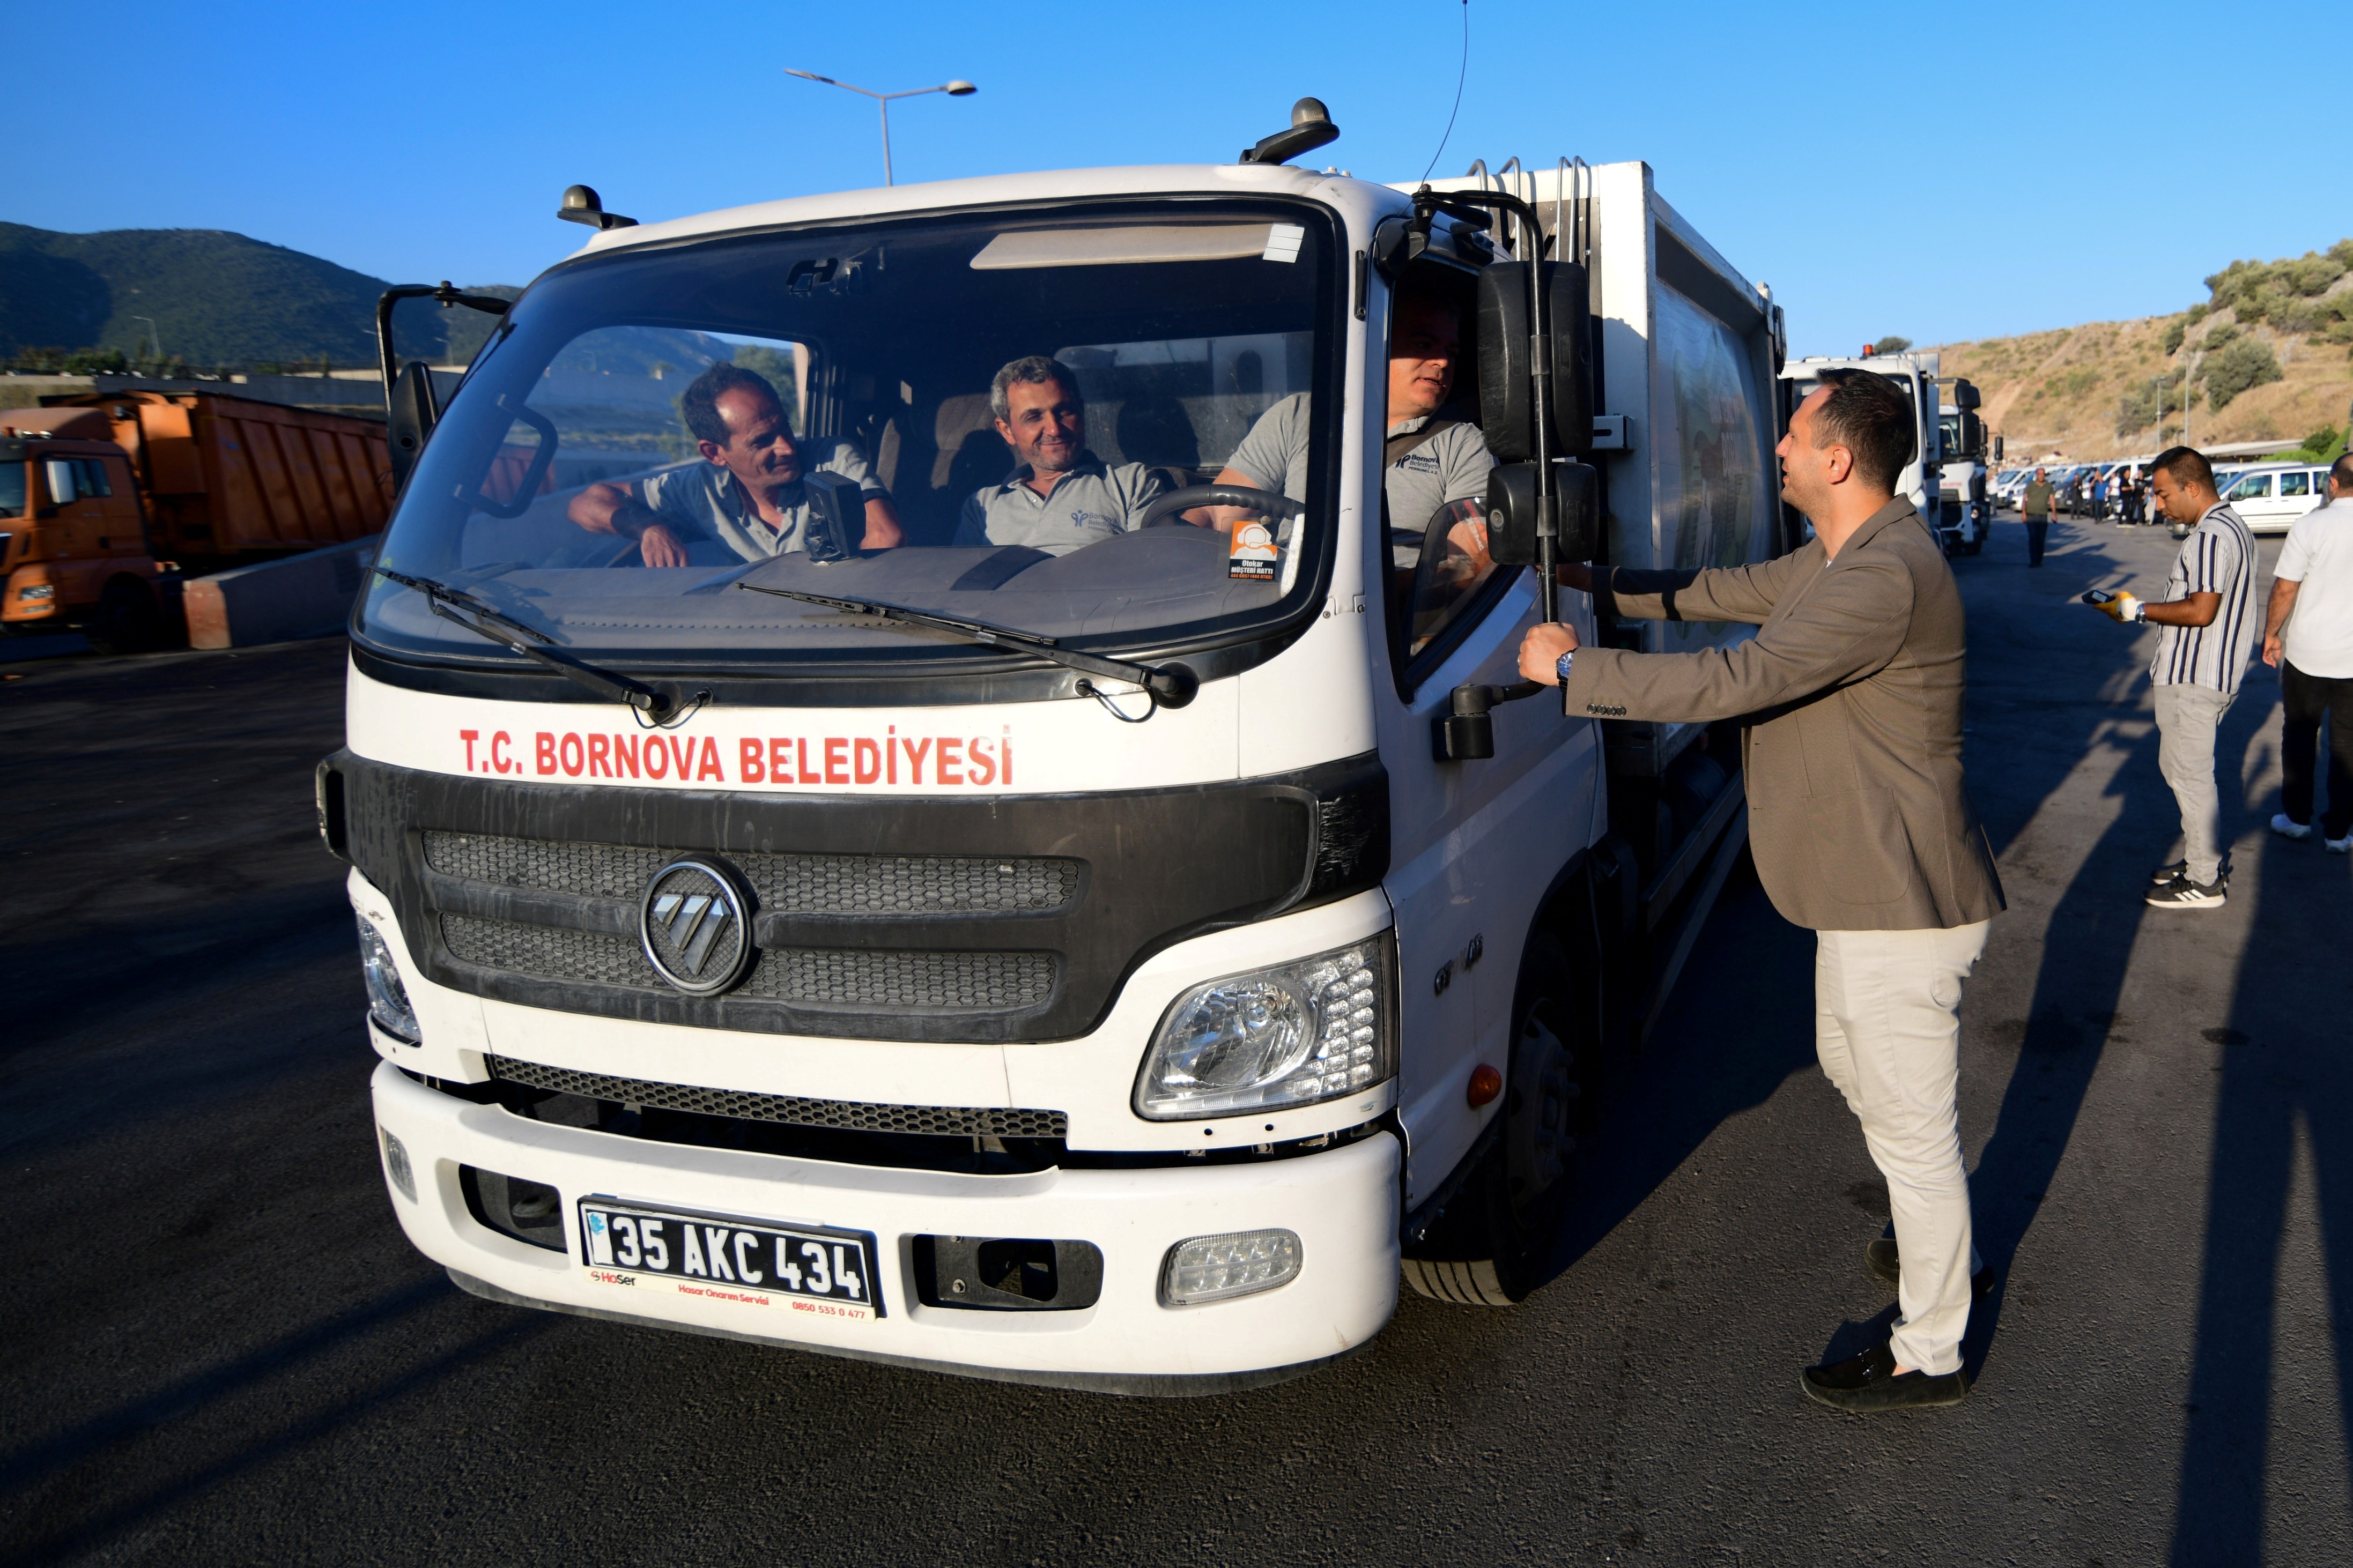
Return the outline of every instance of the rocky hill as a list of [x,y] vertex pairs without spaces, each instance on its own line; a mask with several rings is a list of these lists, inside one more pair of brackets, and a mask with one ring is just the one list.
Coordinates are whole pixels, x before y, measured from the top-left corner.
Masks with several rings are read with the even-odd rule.
[[2207,300],[2174,314],[1938,346],[1944,374],[1967,376],[1981,389],[1988,428],[2002,433],[2013,459],[2057,455],[2081,459],[2145,454],[2182,437],[2184,386],[2188,387],[2189,434],[2198,445],[2304,437],[2320,430],[2346,428],[2353,398],[2353,239],[2322,252],[2274,262],[2237,261],[2206,279]]

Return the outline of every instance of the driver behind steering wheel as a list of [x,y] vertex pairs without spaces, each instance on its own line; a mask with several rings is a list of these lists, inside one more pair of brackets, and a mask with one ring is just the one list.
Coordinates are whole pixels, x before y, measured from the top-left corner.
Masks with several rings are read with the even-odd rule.
[[804,472],[832,472],[860,482],[865,503],[864,550],[894,548],[903,537],[894,505],[855,441],[840,437],[794,437],[776,392],[763,376],[732,363],[720,362],[694,379],[681,397],[682,413],[704,461],[628,483],[598,482],[584,489],[566,508],[569,520],[588,531],[636,539],[647,567],[687,566],[689,540],[716,538],[749,562],[805,550],[809,512]]
[[1140,527],[1146,509],[1164,492],[1163,480],[1139,462],[1112,468],[1086,447],[1084,398],[1071,370],[1050,358],[1029,356],[1008,363],[993,377],[990,404],[997,432],[1012,449],[1017,465],[1003,481],[981,489],[965,500],[954,543],[959,546],[1022,545],[1058,556]]
[[[1476,425],[1443,412],[1453,385],[1461,336],[1460,316],[1453,306],[1435,295],[1400,292],[1394,303],[1387,393],[1384,489],[1392,525],[1419,532],[1441,507],[1483,497],[1493,458]],[[1236,448],[1214,483],[1280,492],[1292,500],[1304,500],[1310,430],[1310,395],[1300,392],[1268,407]],[[1448,539],[1482,574],[1488,563],[1483,523],[1467,520],[1451,526]],[[1184,514],[1197,524],[1229,530],[1238,518],[1254,515],[1248,508],[1208,505]]]

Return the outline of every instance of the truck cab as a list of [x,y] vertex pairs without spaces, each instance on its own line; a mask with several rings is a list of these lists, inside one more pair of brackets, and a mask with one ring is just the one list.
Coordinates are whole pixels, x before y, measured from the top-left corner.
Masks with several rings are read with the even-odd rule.
[[0,625],[15,635],[79,628],[100,647],[128,650],[151,646],[162,629],[159,588],[165,575],[152,553],[137,486],[125,452],[109,439],[105,418],[87,410],[40,409],[0,413]]
[[1866,370],[1883,376],[1905,392],[1915,413],[1914,454],[1900,474],[1894,493],[1911,500],[1923,520],[1939,529],[1951,553],[1962,518],[1947,519],[1944,504],[1942,405],[1938,392],[1938,355],[1905,353],[1841,358],[1810,355],[1789,363],[1781,376],[1791,384],[1788,399],[1792,409],[1820,384],[1820,372],[1833,369]]
[[[1696,920],[1728,859],[1726,810],[1653,798],[1640,852],[1613,838],[1602,724],[1516,689],[1516,647],[1553,594],[1501,541],[1520,526],[1509,485],[1401,516],[1388,471],[1390,333],[1409,293],[1457,312],[1460,417],[1510,458],[1483,388],[1531,384],[1529,322],[1489,318],[1521,282],[1612,308],[1591,270],[1523,272],[1561,226],[1479,194],[1420,192],[1252,162],[999,177],[798,198],[663,224],[611,223],[509,309],[446,408],[406,404],[422,447],[352,625],[346,746],[320,766],[321,832],[348,870],[369,994],[376,1133],[393,1208],[414,1245],[491,1300],[1021,1382],[1149,1393],[1201,1392],[1293,1375],[1360,1347],[1384,1325],[1417,1248],[1422,1289],[1502,1303],[1539,1284],[1612,1029],[1611,968]],[[790,427],[799,548],[745,552],[678,512],[684,564],[658,564],[554,475],[592,469],[634,496],[732,495],[694,426],[693,383],[721,363],[759,374]],[[1771,552],[1769,309],[1735,273],[1714,280],[1739,317],[1705,441],[1720,553]],[[1041,362],[1083,433],[1084,458],[1040,489],[1006,445],[1009,368]],[[1592,422],[1506,467],[1550,498],[1594,447]],[[1655,215],[1644,169],[1616,234],[1646,300]],[[1591,507],[1546,537],[1579,560],[1606,548]],[[1281,437],[1284,471],[1237,487],[1238,450]],[[887,497],[905,542],[863,549],[856,520]],[[992,497],[1053,527],[1005,541]],[[1599,637],[1590,602],[1562,593],[1556,615]],[[1559,365],[1599,386],[1580,339]]]

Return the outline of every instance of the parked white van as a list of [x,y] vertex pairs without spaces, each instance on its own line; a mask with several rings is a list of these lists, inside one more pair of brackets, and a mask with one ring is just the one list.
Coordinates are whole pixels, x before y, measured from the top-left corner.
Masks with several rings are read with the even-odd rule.
[[2234,479],[2223,479],[2222,496],[2254,533],[2286,533],[2295,520],[2327,500],[2327,465],[2319,462],[2265,463],[2242,470]]

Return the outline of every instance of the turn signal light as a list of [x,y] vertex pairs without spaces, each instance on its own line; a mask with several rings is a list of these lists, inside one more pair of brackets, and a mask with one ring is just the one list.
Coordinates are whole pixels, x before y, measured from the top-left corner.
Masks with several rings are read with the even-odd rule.
[[1482,1063],[1475,1068],[1469,1079],[1466,1095],[1467,1103],[1474,1110],[1493,1101],[1501,1092],[1504,1083],[1502,1073],[1493,1066]]

